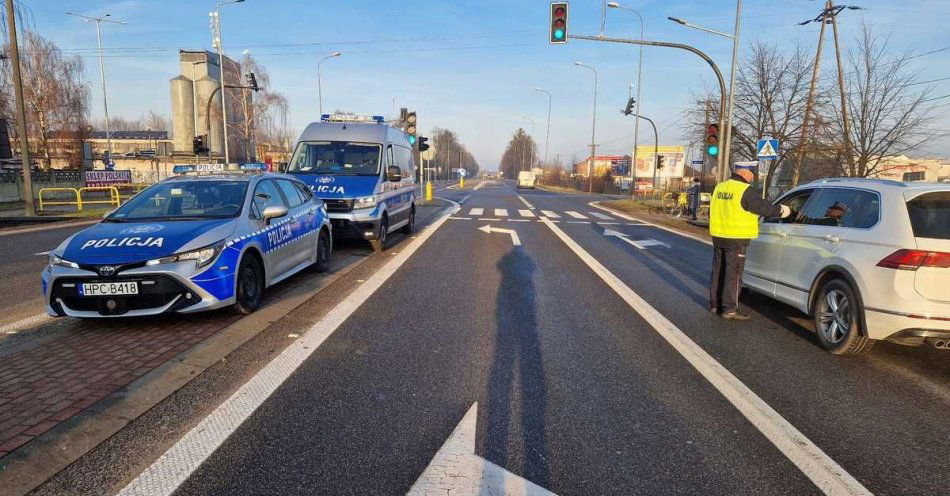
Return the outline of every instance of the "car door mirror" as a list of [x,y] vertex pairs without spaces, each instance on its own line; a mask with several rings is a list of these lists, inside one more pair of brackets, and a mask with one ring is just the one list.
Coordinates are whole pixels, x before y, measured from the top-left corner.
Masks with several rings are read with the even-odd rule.
[[387,179],[391,182],[398,182],[402,180],[402,174],[401,169],[397,166],[387,166]]
[[264,209],[262,216],[265,224],[269,224],[272,219],[280,218],[286,216],[288,213],[288,208],[285,206],[269,206]]
[[277,171],[281,173],[286,173],[288,169],[288,165],[290,165],[286,162],[280,162],[277,167]]

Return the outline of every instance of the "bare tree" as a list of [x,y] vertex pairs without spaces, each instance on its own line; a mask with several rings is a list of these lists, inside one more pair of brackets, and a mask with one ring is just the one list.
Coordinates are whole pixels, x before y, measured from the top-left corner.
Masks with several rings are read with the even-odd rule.
[[264,67],[254,59],[251,55],[245,54],[241,63],[242,70],[246,73],[254,73],[260,90],[256,92],[246,89],[240,90],[236,103],[240,108],[244,119],[231,124],[231,131],[241,139],[245,157],[249,158],[255,156],[253,147],[255,137],[270,144],[274,140],[281,141],[281,130],[286,130],[287,126],[286,118],[288,106],[287,99],[281,94],[272,90],[269,75]]
[[[90,91],[85,80],[82,58],[78,56],[64,56],[56,44],[31,31],[25,31],[21,45],[21,61],[24,84],[23,94],[28,120],[28,131],[31,143],[34,143],[46,167],[51,166],[53,153],[50,139],[56,134],[75,134],[86,127]],[[10,81],[12,69],[7,60],[0,66],[1,78],[4,82]],[[9,102],[12,98],[10,84],[4,84],[0,90],[3,100]],[[74,140],[65,140],[67,147],[75,146]]]
[[532,137],[521,128],[518,128],[513,134],[501,159],[500,169],[507,178],[517,178],[519,172],[531,169],[538,161],[537,147]]
[[169,118],[165,115],[157,113],[151,110],[149,110],[142,120],[142,124],[145,130],[160,131],[171,131],[171,126]]
[[[876,34],[870,24],[864,23],[855,48],[849,51],[846,91],[847,110],[851,123],[851,150],[854,164],[842,167],[848,176],[871,177],[884,173],[888,157],[912,152],[942,134],[933,127],[939,116],[939,108],[931,104],[933,87],[921,86],[918,72],[911,69],[908,62],[914,57],[908,52],[894,54],[891,50],[889,37]],[[836,156],[842,154],[844,131],[840,108],[830,104],[831,110],[828,139],[836,145],[830,151]]]
[[436,151],[430,165],[442,171],[445,177],[450,177],[449,171],[462,167],[470,178],[478,174],[479,168],[478,164],[474,157],[459,140],[456,132],[443,128],[434,128],[432,134],[430,144]]

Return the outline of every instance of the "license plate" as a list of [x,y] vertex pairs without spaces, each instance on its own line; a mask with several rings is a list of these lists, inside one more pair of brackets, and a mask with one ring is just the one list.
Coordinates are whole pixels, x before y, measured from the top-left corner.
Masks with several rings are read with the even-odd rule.
[[139,293],[138,282],[101,282],[99,283],[84,283],[79,286],[79,295],[88,297],[93,296],[132,295],[136,295]]

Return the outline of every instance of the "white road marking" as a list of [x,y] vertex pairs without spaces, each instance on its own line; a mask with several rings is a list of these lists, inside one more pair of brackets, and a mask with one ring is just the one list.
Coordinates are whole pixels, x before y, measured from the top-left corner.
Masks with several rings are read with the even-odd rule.
[[525,199],[520,195],[518,195],[519,200],[527,206],[528,208],[533,209],[534,209],[533,205],[531,204]]
[[486,181],[482,181],[473,188],[473,191],[476,191],[481,188],[487,183]]
[[119,496],[140,495],[170,495],[304,362],[318,347],[389,279],[437,229],[461,208],[456,202],[453,206],[430,226],[424,229],[396,256],[369,278],[365,284],[359,286],[344,300],[269,363],[208,415],[119,492]]
[[669,248],[668,244],[653,239],[635,240],[629,239],[627,234],[609,229],[605,229],[603,233],[604,236],[611,236],[616,237],[629,244],[637,248],[642,250],[649,246],[663,246]]
[[548,210],[541,210],[542,214],[545,216],[550,218],[557,219],[561,217],[560,215],[552,211]]
[[483,215],[485,209],[481,208],[472,208],[469,213],[469,215],[474,216],[479,216]]
[[495,210],[494,208],[494,215],[500,217],[504,217],[508,216],[508,214],[507,209],[500,209],[496,208]]
[[664,316],[643,299],[553,223],[544,219],[544,223],[596,274],[648,323],[768,439],[821,490],[828,495],[872,495],[867,489],[717,361]]
[[511,222],[531,222],[531,219],[508,219],[510,223]]
[[455,220],[472,220],[472,218],[468,217],[451,216],[450,219]]
[[0,334],[16,334],[26,329],[38,326],[53,319],[54,318],[45,313],[41,313],[11,323],[0,325]]
[[711,246],[712,242],[709,240],[697,236],[664,226],[658,224],[654,224],[625,214],[616,210],[601,205],[599,201],[588,203],[592,207],[607,211],[616,216],[624,219],[636,222],[640,225],[644,225],[654,227],[688,238],[698,241]]
[[477,220],[482,221],[499,221],[503,219],[498,218],[480,218]]
[[617,222],[597,222],[597,224],[601,226],[608,225],[618,225],[622,223]]
[[614,219],[610,216],[597,212],[588,212],[588,215],[590,215],[597,218],[605,220],[612,220]]
[[47,255],[51,252],[49,251],[42,251],[44,252],[40,252],[34,253],[34,256],[49,256]]
[[575,211],[566,211],[565,213],[574,218],[579,219],[587,219],[587,217],[586,216]]
[[477,418],[477,402],[470,408],[408,492],[407,496],[452,495],[485,495],[538,496],[553,495],[555,494],[475,454]]
[[81,227],[91,225],[99,222],[99,218],[95,220],[72,222],[57,222],[47,225],[35,226],[0,230],[0,237],[27,233],[58,229],[64,229],[74,227]]
[[478,228],[478,229],[489,234],[493,232],[508,234],[510,235],[512,242],[514,246],[522,246],[518,233],[512,229],[506,229],[494,227],[488,224]]
[[519,209],[518,211],[521,216],[524,217],[535,217],[534,213],[530,210],[523,209]]
[[587,221],[566,221],[566,223],[575,224],[588,224],[591,222]]

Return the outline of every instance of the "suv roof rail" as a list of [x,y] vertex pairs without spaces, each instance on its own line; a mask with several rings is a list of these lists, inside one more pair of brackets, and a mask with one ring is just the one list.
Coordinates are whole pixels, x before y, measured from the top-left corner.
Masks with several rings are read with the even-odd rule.
[[906,187],[907,183],[900,181],[892,180],[888,179],[870,178],[837,177],[836,177],[829,178],[821,178],[811,181],[806,184],[826,183],[849,182],[861,182],[874,183],[893,186]]

